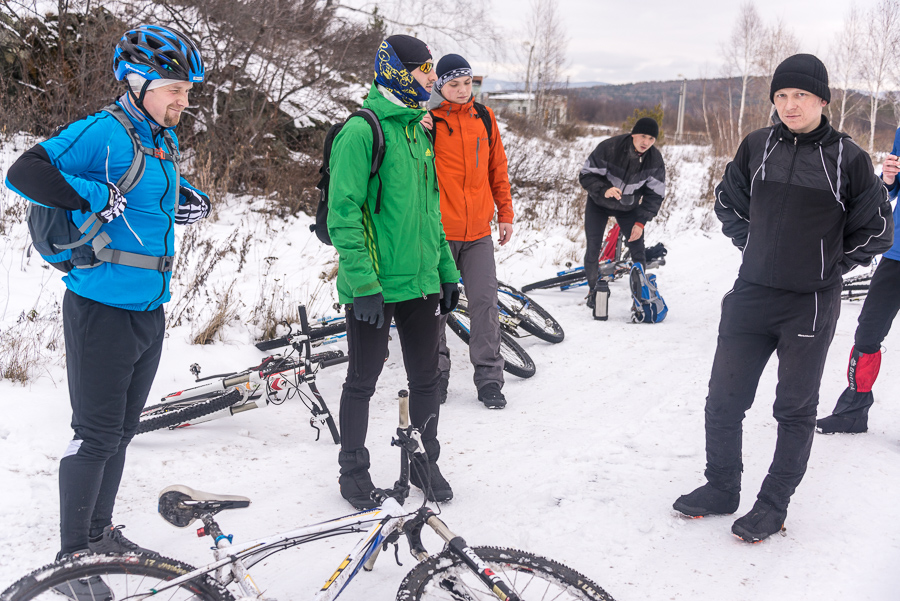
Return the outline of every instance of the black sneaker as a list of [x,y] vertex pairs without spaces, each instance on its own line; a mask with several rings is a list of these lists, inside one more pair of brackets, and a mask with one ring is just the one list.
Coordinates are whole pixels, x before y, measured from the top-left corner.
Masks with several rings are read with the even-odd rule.
[[867,415],[856,417],[841,415],[831,415],[824,418],[817,420],[816,425],[819,432],[823,434],[844,433],[863,433],[867,432]]
[[[53,589],[61,595],[73,601],[113,601],[114,596],[108,586],[104,583],[99,575],[88,577],[74,578],[53,587]],[[58,553],[56,557],[57,562],[73,561],[93,554],[88,548],[70,553]]]
[[501,409],[505,407],[507,403],[505,397],[502,393],[499,384],[491,382],[485,385],[478,390],[478,398],[488,409]]
[[117,526],[110,525],[105,527],[100,535],[89,539],[88,546],[90,551],[95,554],[113,554],[140,553],[158,555],[157,552],[141,547],[135,543],[126,538],[120,531],[125,527],[121,525]]
[[745,541],[751,543],[756,543],[776,533],[784,530],[784,523],[787,512],[776,508],[764,501],[757,500],[749,513],[735,521],[732,527],[733,534]]
[[340,472],[339,483],[341,495],[355,508],[359,510],[370,509],[378,506],[371,496],[375,489],[369,473],[369,454],[366,448],[362,448],[352,452],[339,451]]
[[712,515],[722,515],[733,514],[739,506],[740,495],[736,493],[730,493],[714,487],[707,483],[688,494],[680,496],[673,505],[673,508],[686,516],[694,518]]

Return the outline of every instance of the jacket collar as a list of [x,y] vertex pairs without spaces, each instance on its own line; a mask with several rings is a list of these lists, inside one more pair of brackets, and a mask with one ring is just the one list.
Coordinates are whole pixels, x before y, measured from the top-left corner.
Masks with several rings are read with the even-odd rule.
[[823,113],[819,126],[811,132],[798,134],[793,132],[778,120],[775,126],[778,139],[785,143],[793,145],[814,145],[816,144],[825,145],[841,136],[831,127],[826,116]]
[[377,115],[380,120],[391,118],[398,120],[405,125],[418,122],[423,118],[426,112],[424,109],[414,109],[394,102],[384,94],[390,94],[390,91],[382,88],[373,82],[368,95],[364,102],[363,106],[372,110]]

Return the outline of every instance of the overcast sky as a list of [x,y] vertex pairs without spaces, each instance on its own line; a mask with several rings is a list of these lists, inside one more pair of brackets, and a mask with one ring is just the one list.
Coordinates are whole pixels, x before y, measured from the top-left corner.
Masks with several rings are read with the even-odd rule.
[[[721,73],[723,45],[728,39],[740,8],[740,1],[678,0],[559,0],[559,7],[570,38],[569,53],[571,81],[597,81],[611,83],[676,79],[680,73],[689,78],[698,78],[706,67],[708,76],[713,77]],[[850,5],[849,0],[754,0],[763,21],[773,22],[780,18],[788,24],[800,41],[801,51],[818,55],[827,63],[828,42],[837,35]],[[496,20],[511,34],[523,30],[529,0],[492,0]],[[473,60],[475,71],[497,79],[516,79],[509,65]],[[876,0],[857,0],[858,7],[868,9]]]

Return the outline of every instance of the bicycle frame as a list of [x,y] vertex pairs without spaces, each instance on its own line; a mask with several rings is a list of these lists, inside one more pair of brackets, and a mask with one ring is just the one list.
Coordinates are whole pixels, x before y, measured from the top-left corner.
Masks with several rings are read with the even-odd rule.
[[[402,533],[406,536],[413,556],[421,562],[429,556],[421,541],[421,529],[427,524],[501,601],[520,601],[509,586],[486,565],[460,536],[453,533],[428,506],[423,506],[412,512],[404,510],[395,497],[404,498],[409,488],[408,476],[409,454],[421,451],[421,434],[409,424],[408,395],[402,390],[399,396],[400,420],[396,440],[391,442],[401,450],[401,478],[390,491],[376,490],[379,507],[262,538],[234,544],[232,535],[225,536],[211,512],[198,515],[205,526],[197,534],[210,536],[215,542],[213,550],[215,561],[176,578],[159,584],[147,594],[135,593],[133,599],[158,594],[195,578],[216,572],[216,579],[225,586],[235,584],[246,598],[262,598],[264,590],[255,583],[249,572],[251,567],[274,553],[308,542],[336,535],[360,532],[364,534],[313,597],[314,601],[331,601],[337,598],[362,568],[371,571],[382,547],[397,541]],[[161,501],[160,511],[168,522],[185,527],[191,522],[177,523]],[[371,523],[367,530],[362,527]]]

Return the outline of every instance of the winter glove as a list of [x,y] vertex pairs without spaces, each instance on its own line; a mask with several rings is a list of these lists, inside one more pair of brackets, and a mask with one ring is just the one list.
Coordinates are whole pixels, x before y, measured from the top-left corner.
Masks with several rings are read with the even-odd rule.
[[381,292],[374,295],[358,297],[354,297],[353,302],[353,313],[358,320],[367,322],[377,328],[381,328],[384,323],[384,298]]
[[192,224],[199,220],[208,217],[210,210],[210,201],[207,197],[188,187],[180,186],[180,193],[187,201],[177,206],[175,214],[175,224],[186,225]]
[[456,308],[459,300],[459,290],[458,283],[454,282],[441,284],[442,297],[440,305],[440,313],[444,315],[448,314]]
[[126,207],[127,203],[126,199],[115,185],[111,183],[107,183],[109,190],[109,199],[105,207],[96,213],[98,219],[104,223],[109,223],[114,219],[122,215]]

